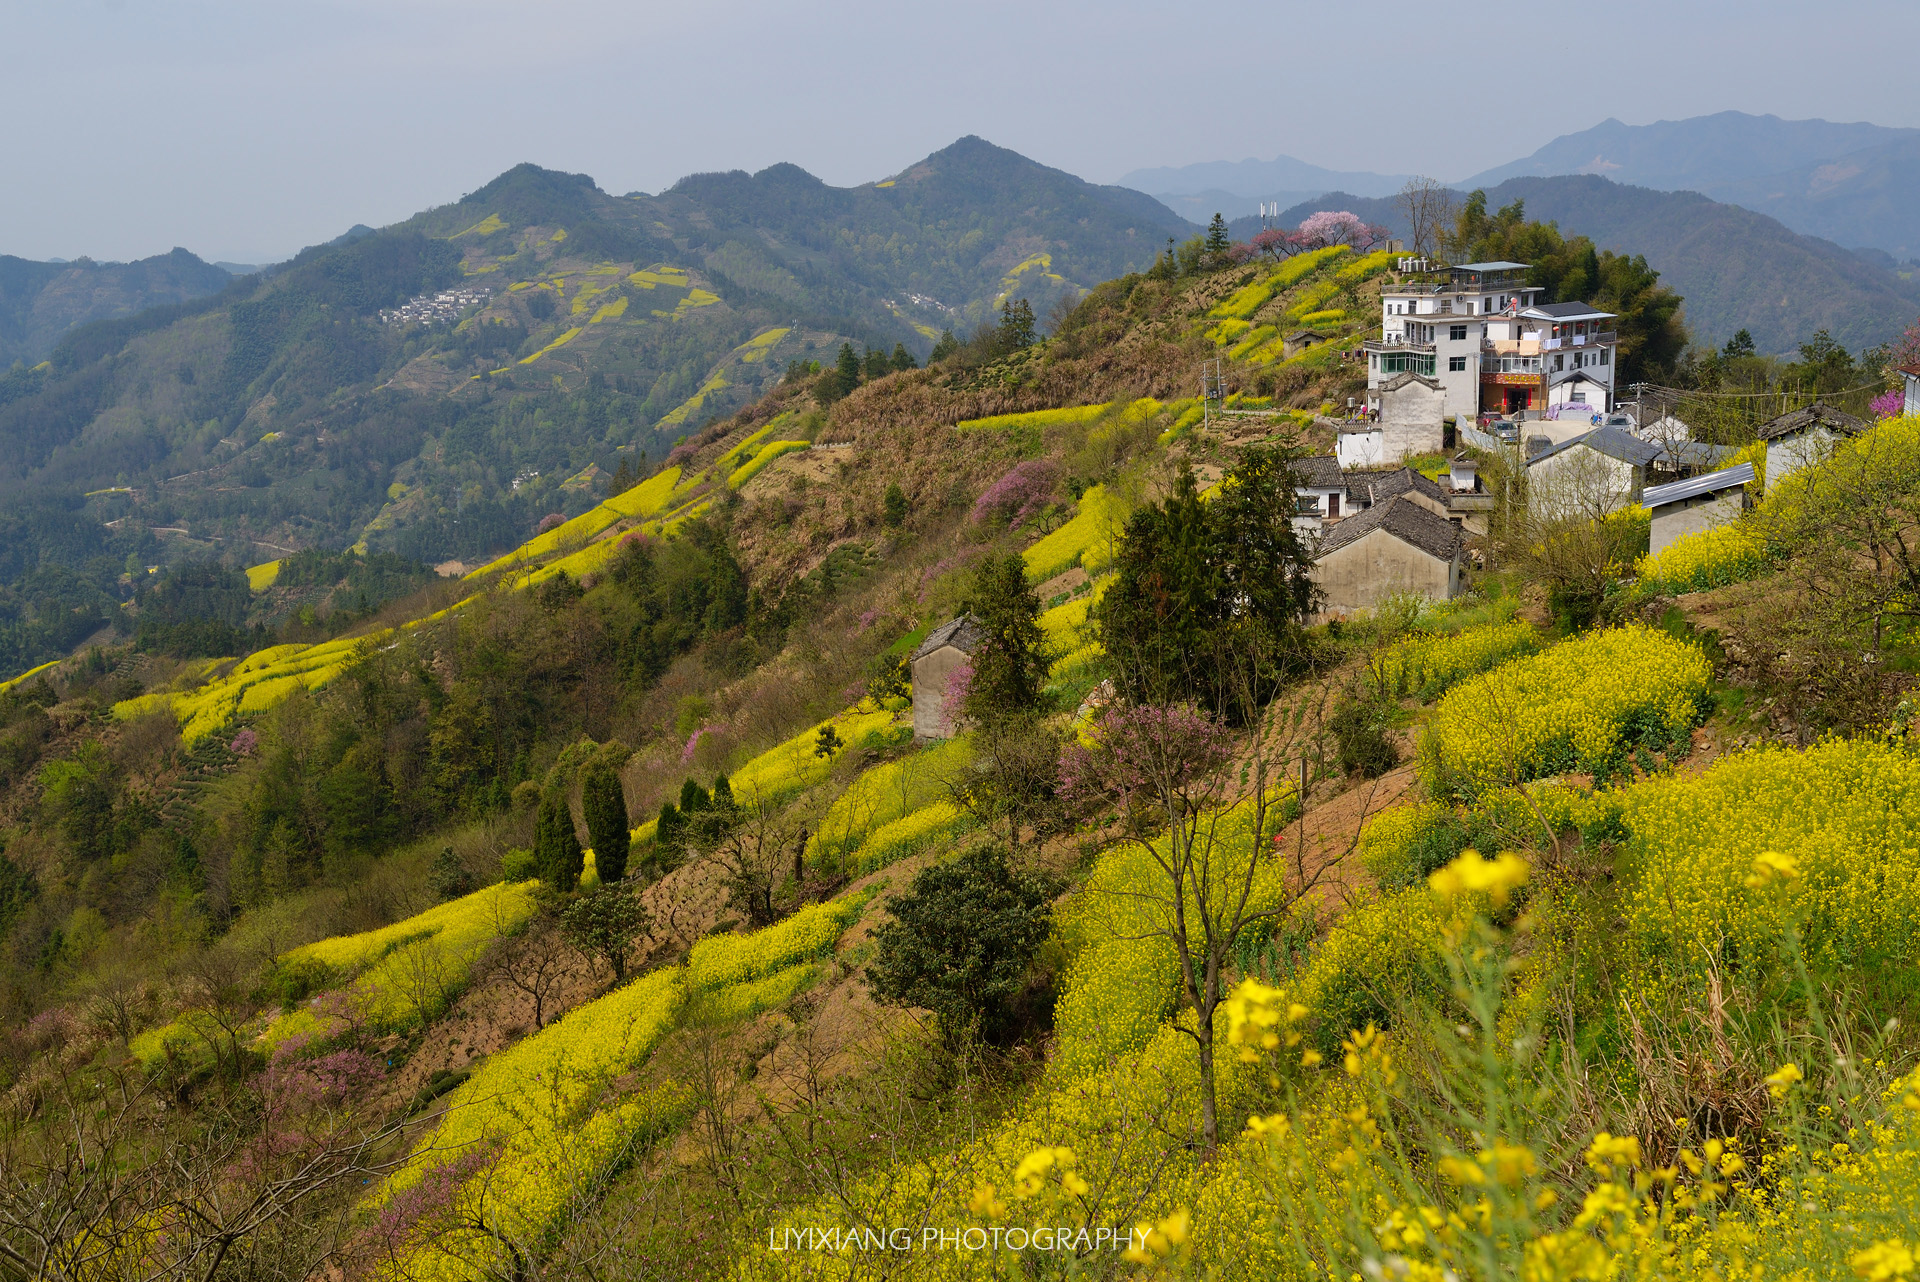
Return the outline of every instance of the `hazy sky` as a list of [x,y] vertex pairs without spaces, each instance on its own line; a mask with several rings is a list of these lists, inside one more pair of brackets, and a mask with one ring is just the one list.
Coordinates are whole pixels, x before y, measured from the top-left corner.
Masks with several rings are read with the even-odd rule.
[[1730,109],[1920,127],[1910,54],[1920,43],[1920,5],[1911,0],[1667,0],[1508,5],[1107,2],[789,3],[770,1],[515,3],[481,0],[0,0],[0,254],[131,259],[182,245],[210,259],[268,262],[362,222],[378,226],[459,197],[520,160],[592,175],[607,191],[659,190],[688,172],[795,162],[836,185],[878,179],[969,132],[1099,182],[1141,166],[1288,154],[1333,168],[1428,172],[1451,180],[1527,154],[1550,139],[1614,116],[1634,124]]

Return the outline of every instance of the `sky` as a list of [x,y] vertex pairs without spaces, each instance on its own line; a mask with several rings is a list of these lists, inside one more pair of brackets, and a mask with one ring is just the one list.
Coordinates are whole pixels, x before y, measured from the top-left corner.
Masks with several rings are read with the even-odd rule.
[[127,260],[183,246],[209,260],[270,263],[361,223],[379,226],[460,197],[521,160],[593,176],[606,191],[659,191],[687,173],[794,162],[837,186],[879,179],[969,133],[1098,182],[1140,167],[1287,154],[1331,168],[1426,173],[1452,181],[1614,116],[1633,125],[1728,110],[1920,127],[1906,52],[1920,46],[1920,5],[1910,0],[1625,0],[1470,9],[1440,4],[1169,3],[977,0],[943,4],[768,0],[549,0],[0,0],[0,255]]

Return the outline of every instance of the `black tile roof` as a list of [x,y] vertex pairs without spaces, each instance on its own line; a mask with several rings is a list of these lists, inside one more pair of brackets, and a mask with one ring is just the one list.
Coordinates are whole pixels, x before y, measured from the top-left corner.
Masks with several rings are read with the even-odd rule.
[[1328,456],[1311,456],[1295,460],[1294,465],[1297,486],[1301,488],[1338,489],[1345,485],[1345,474],[1336,458]]
[[1345,518],[1329,527],[1320,541],[1315,553],[1316,560],[1379,529],[1438,559],[1452,560],[1458,552],[1462,536],[1460,528],[1408,497],[1404,491],[1361,513]]
[[1410,467],[1404,467],[1390,472],[1350,472],[1346,474],[1347,490],[1352,503],[1362,506],[1383,504],[1393,497],[1415,491],[1442,502],[1446,500],[1446,492],[1441,486]]
[[1757,434],[1760,440],[1775,439],[1817,426],[1823,426],[1842,435],[1856,435],[1866,430],[1868,425],[1864,420],[1817,401],[1812,405],[1786,413],[1761,426]]
[[914,651],[911,660],[915,661],[950,644],[968,655],[974,653],[987,636],[986,627],[978,620],[969,614],[960,616],[934,629]]
[[1579,445],[1583,445],[1623,462],[1642,467],[1647,466],[1660,457],[1661,449],[1618,428],[1602,426],[1548,448],[1528,458],[1528,466]]

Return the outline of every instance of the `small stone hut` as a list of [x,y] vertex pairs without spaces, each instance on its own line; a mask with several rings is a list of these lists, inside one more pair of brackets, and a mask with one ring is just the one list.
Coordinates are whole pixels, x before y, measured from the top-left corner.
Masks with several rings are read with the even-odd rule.
[[913,729],[915,742],[948,738],[952,729],[945,707],[947,686],[954,672],[968,663],[986,637],[985,626],[970,614],[958,617],[934,629],[913,652],[910,662],[913,690]]

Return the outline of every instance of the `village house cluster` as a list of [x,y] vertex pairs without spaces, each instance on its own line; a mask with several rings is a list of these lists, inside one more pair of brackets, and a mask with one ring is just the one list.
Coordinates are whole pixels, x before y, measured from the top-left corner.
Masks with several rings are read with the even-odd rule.
[[[1617,338],[1612,315],[1582,302],[1542,304],[1540,288],[1524,284],[1528,265],[1501,261],[1439,267],[1423,259],[1403,259],[1398,279],[1382,289],[1382,337],[1365,341],[1367,396],[1364,416],[1339,426],[1335,454],[1299,460],[1292,524],[1306,544],[1325,619],[1361,615],[1404,593],[1448,601],[1462,592],[1475,538],[1485,536],[1496,501],[1479,471],[1478,454],[1503,453],[1524,471],[1527,504],[1541,516],[1592,516],[1638,504],[1651,513],[1650,550],[1657,553],[1680,537],[1732,520],[1751,505],[1757,477],[1752,463],[1731,463],[1736,449],[1692,440],[1686,424],[1657,406],[1620,402],[1615,393]],[[1762,424],[1757,436],[1766,446],[1765,475],[1773,480],[1815,463],[1843,440],[1867,430],[1867,422],[1818,402]],[[916,738],[939,738],[948,732],[941,691],[985,635],[964,615],[932,631],[912,656]],[[1920,412],[1919,367],[1907,371],[1907,413]],[[1445,459],[1432,477],[1407,465],[1409,459]]]
[[491,290],[484,287],[463,287],[418,296],[394,308],[381,310],[377,316],[382,324],[397,326],[416,324],[430,325],[455,322],[470,308],[485,304],[491,299]]

